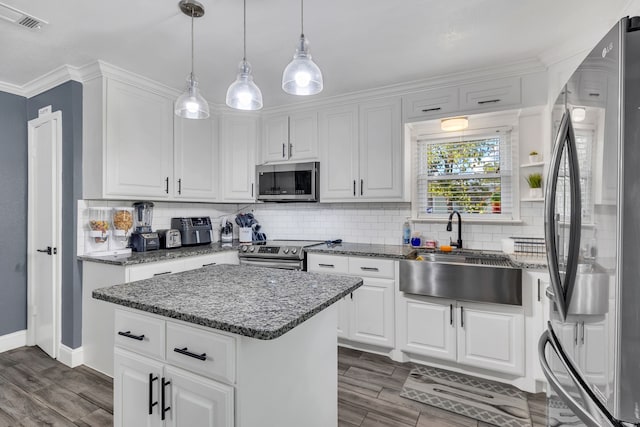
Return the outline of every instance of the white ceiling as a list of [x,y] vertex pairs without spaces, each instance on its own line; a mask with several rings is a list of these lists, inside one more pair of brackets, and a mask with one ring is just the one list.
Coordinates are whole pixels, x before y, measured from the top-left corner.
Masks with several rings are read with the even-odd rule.
[[[318,97],[325,97],[537,58],[573,48],[583,49],[580,34],[595,42],[617,19],[627,0],[308,0],[305,4],[305,34],[310,42],[311,53],[323,72],[325,89]],[[36,33],[0,19],[0,81],[20,86],[64,64],[81,66],[99,59],[181,90],[189,70],[190,20],[178,10],[178,0],[0,0],[50,23]],[[253,66],[255,81],[262,90],[265,108],[296,102],[302,98],[284,94],[280,88],[282,71],[293,55],[300,30],[300,0],[247,0],[247,58]],[[200,0],[206,8],[205,16],[195,21],[196,47],[196,70],[204,96],[211,104],[223,104],[228,85],[234,80],[238,63],[242,57],[242,0]]]

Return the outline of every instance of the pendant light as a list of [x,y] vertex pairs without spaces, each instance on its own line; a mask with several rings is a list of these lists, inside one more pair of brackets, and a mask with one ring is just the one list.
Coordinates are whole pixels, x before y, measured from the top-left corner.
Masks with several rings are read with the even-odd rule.
[[176,101],[175,106],[175,114],[180,117],[188,119],[205,119],[210,116],[209,107],[207,102],[200,93],[197,80],[194,71],[194,19],[204,16],[204,6],[195,0],[181,0],[179,3],[180,10],[186,15],[191,17],[191,71],[187,79],[187,88],[179,97]]
[[246,59],[246,0],[244,0],[244,33],[243,58],[239,65],[237,77],[235,81],[229,86],[226,97],[226,104],[232,108],[242,110],[260,110],[263,106],[262,95],[260,90],[253,80],[251,65]]
[[287,93],[294,95],[313,95],[319,93],[323,90],[323,79],[322,74],[318,66],[312,61],[312,57],[309,53],[309,44],[304,35],[304,23],[303,19],[304,9],[304,0],[301,0],[301,33],[298,45],[292,61],[288,64],[283,73],[282,82],[282,89]]

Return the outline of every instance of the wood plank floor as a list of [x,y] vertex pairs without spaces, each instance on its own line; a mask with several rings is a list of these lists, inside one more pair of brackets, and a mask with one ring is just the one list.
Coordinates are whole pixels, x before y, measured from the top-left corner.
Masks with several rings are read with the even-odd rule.
[[[0,426],[95,426],[99,427],[112,425],[112,402],[113,384],[112,379],[83,366],[72,369],[50,358],[37,347],[23,347],[0,354]],[[400,391],[413,365],[394,362],[385,357],[340,347],[338,351],[338,426],[343,427],[487,427],[487,424],[410,400],[399,396]],[[545,395],[531,395],[529,401],[534,427],[545,426]]]

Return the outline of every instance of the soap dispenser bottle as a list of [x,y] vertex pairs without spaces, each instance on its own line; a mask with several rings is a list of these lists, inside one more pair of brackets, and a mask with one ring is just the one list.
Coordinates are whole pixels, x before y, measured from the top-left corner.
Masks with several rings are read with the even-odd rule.
[[407,218],[404,223],[403,226],[403,244],[408,245],[410,242],[411,231],[410,227],[409,218]]

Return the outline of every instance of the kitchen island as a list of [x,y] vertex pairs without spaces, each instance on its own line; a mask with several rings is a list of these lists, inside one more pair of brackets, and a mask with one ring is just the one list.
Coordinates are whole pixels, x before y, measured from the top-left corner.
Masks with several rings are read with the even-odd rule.
[[245,427],[272,426],[311,426],[324,427],[337,425],[337,368],[336,337],[337,312],[333,304],[362,285],[360,278],[232,265],[215,265],[200,269],[94,290],[93,298],[124,306],[116,311],[115,330],[114,420],[116,426],[159,424],[164,420],[170,425]]

